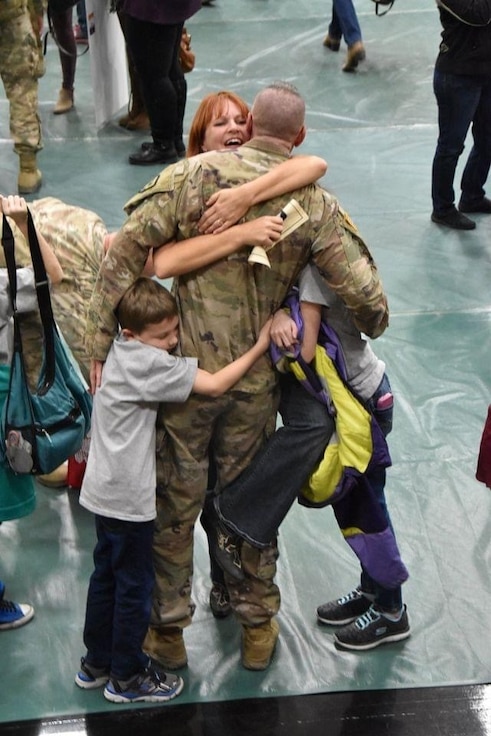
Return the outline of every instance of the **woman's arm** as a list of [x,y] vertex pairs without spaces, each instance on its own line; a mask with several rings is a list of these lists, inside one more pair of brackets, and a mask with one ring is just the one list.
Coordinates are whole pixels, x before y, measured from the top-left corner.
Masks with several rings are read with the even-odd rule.
[[321,157],[298,155],[283,162],[267,173],[249,182],[233,188],[223,189],[213,194],[206,204],[208,208],[199,221],[198,226],[202,233],[218,233],[222,232],[243,217],[251,206],[313,183],[325,174],[328,165]]
[[[11,195],[7,197],[0,197],[0,211],[13,220],[24,237],[28,242],[27,211],[27,206],[26,202],[23,198],[16,195]],[[63,279],[63,270],[56,256],[53,251],[39,231],[36,231],[38,238],[41,253],[47,274],[52,284],[58,284]]]
[[196,236],[187,240],[166,244],[153,252],[153,269],[156,276],[163,279],[177,276],[197,270],[225,257],[245,246],[261,246],[266,249],[270,248],[280,237],[283,226],[283,220],[277,216],[265,216],[230,228],[225,233]]
[[321,319],[321,312],[322,308],[320,304],[308,302],[301,302],[300,307],[304,328],[303,339],[301,349],[301,354],[306,363],[310,363],[314,358],[319,334]]

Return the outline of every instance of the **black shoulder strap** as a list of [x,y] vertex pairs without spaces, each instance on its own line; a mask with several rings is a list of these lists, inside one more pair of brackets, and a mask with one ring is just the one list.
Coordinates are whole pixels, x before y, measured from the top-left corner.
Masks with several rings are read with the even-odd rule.
[[[40,316],[43,328],[44,338],[45,367],[43,386],[38,387],[38,393],[43,393],[53,384],[55,373],[55,355],[54,334],[56,329],[49,291],[49,284],[33,220],[29,209],[27,214],[28,232],[28,240],[33,267],[37,297]],[[4,249],[8,273],[14,321],[14,352],[22,354],[22,340],[16,305],[17,286],[15,254],[15,245],[12,230],[5,215],[3,216],[2,245]]]

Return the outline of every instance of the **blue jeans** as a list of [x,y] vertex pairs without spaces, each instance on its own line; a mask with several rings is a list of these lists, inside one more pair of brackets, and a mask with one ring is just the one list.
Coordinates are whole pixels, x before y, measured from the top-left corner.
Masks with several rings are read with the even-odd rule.
[[362,39],[361,31],[354,6],[353,0],[333,0],[332,19],[328,29],[329,36],[334,39],[340,39],[343,37],[347,45],[351,46]]
[[[334,423],[325,406],[310,395],[295,378],[288,375],[282,378],[280,411],[285,426],[278,429],[254,460],[251,466],[221,492],[215,502],[217,512],[227,525],[254,546],[264,547],[275,538],[278,528],[295,500],[305,481],[317,465],[334,430]],[[366,405],[374,415],[386,437],[392,429],[393,410],[392,393],[388,378],[385,374],[378,388]],[[362,568],[361,579],[362,590],[374,596],[377,603],[385,610],[400,608],[402,604],[401,587],[390,590],[379,585]],[[377,468],[366,476],[392,529],[384,492],[386,477],[385,469]],[[378,405],[381,397],[385,397],[384,407]]]
[[435,68],[433,85],[438,107],[439,135],[432,170],[432,190],[433,210],[436,215],[444,215],[454,210],[455,197],[453,184],[458,160],[464,149],[465,138],[472,122],[473,146],[467,161],[461,180],[461,205],[470,205],[479,203],[485,195],[484,186],[488,177],[491,161],[491,77],[458,75],[440,72]]
[[95,515],[97,542],[94,552],[94,569],[89,584],[84,631],[84,643],[87,649],[87,662],[98,667],[107,667],[116,679],[127,680],[147,666],[149,657],[142,652],[142,645],[149,625],[154,579],[152,553],[154,522],[131,522]]

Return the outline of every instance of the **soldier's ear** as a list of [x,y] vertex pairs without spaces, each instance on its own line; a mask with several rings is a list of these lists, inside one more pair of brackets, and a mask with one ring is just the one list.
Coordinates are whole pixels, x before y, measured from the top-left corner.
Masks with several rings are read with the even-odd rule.
[[303,125],[297,134],[297,136],[295,137],[293,145],[296,147],[300,146],[303,141],[305,140],[306,134],[307,133],[305,125]]
[[252,114],[253,113],[249,112],[247,118],[247,120],[246,125],[249,138],[252,137],[253,125],[253,121]]

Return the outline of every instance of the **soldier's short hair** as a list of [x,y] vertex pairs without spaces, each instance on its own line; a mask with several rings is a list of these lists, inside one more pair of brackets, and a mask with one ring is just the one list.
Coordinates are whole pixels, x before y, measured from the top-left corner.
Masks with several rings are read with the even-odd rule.
[[116,314],[121,328],[130,330],[136,334],[140,333],[149,325],[158,323],[166,319],[174,318],[177,314],[177,306],[175,298],[163,285],[148,277],[139,277],[126,291],[120,301],[116,310]]
[[290,83],[282,81],[277,81],[266,87],[256,95],[251,111],[253,123],[253,136],[267,135],[275,137],[290,143],[294,140],[305,122],[305,103],[298,89]]

